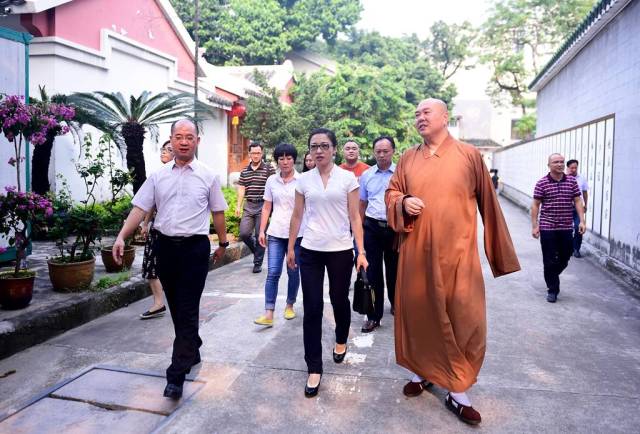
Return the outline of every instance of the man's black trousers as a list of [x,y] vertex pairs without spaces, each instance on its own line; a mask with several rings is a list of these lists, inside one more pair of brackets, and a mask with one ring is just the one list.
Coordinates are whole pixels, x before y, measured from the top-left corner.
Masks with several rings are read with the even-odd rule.
[[166,372],[168,383],[182,385],[191,366],[199,361],[199,351],[202,341],[198,334],[199,322],[199,305],[208,271],[208,265],[211,247],[207,235],[196,235],[189,237],[168,237],[160,234],[158,241],[158,275],[164,290],[174,326],[175,336],[173,347],[172,362]]
[[559,276],[566,267],[573,252],[573,230],[540,230],[540,239],[543,257],[544,273],[544,277],[549,293],[559,294],[560,286]]
[[383,274],[383,265],[386,278],[386,283],[388,298],[392,307],[394,306],[395,287],[397,271],[398,258],[398,254],[393,247],[395,235],[394,231],[387,226],[385,222],[366,217],[364,224],[364,246],[369,264],[367,271],[367,275],[369,282],[373,285],[375,292],[375,314],[372,316],[368,316],[368,320],[380,321],[383,316],[384,300],[384,290],[385,284]]

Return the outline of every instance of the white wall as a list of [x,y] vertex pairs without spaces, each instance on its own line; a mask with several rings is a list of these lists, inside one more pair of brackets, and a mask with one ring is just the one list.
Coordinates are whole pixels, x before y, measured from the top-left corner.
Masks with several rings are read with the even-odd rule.
[[[635,1],[630,3],[610,22],[554,77],[538,92],[537,107],[537,134],[544,134],[582,124],[609,115],[615,115],[615,128],[613,135],[615,150],[612,159],[612,185],[611,232],[603,247],[610,255],[640,271],[640,224],[637,219],[640,214],[640,204],[636,182],[640,168],[640,51],[640,2]],[[589,162],[581,159],[581,166],[586,166]]]
[[[30,59],[31,73],[30,87],[32,92],[36,92],[39,85],[45,85],[49,94],[95,91],[120,92],[127,98],[132,94],[137,96],[145,90],[155,93],[170,91],[192,91],[191,83],[178,79],[176,59],[149,48],[109,30],[102,30],[102,51],[92,50],[58,38],[37,38],[33,39]],[[226,179],[227,167],[227,131],[224,111],[216,110],[217,118],[205,121],[201,142],[212,148],[200,155],[201,160],[215,169],[224,183]],[[71,185],[73,197],[77,200],[84,196],[84,185],[76,172],[73,161],[78,158],[79,144],[72,141],[71,134],[56,140],[50,168],[50,177],[53,186],[54,174],[62,173]],[[162,125],[156,142],[147,133],[144,148],[147,175],[160,167],[159,156],[160,145],[169,138],[169,125]],[[101,199],[107,199],[108,187],[103,184]],[[94,144],[98,142],[97,132],[94,136]],[[122,161],[123,168],[127,165]]]
[[[8,95],[24,95],[25,89],[25,48],[23,44],[13,41],[0,38],[0,93],[4,93]],[[15,169],[6,163],[11,157],[15,157],[14,145],[7,140],[4,135],[0,132],[0,190],[4,194],[4,187],[8,185],[16,185],[17,181],[16,173]],[[21,183],[23,191],[25,191],[24,162],[21,167],[22,172]],[[23,157],[24,153],[25,144],[23,145]]]
[[[23,44],[13,41],[0,38],[0,93],[4,93],[10,95],[24,95],[25,89],[25,49]],[[13,143],[9,143],[3,134],[0,133],[0,195],[5,193],[4,187],[17,184],[16,168],[10,166],[7,162],[11,157],[15,157],[15,152]],[[21,165],[21,185],[23,192],[25,189],[25,163]],[[0,235],[0,247],[7,247],[8,243],[7,239]],[[27,145],[23,145],[22,156]]]
[[473,69],[465,70],[460,70],[452,77],[452,81],[456,86],[458,93],[453,100],[452,116],[462,116],[459,127],[461,140],[468,139],[490,139],[503,146],[509,145],[515,141],[511,139],[511,120],[521,118],[521,112],[511,106],[503,107],[495,107],[486,93],[486,88],[491,76],[489,69],[484,65],[477,63]]

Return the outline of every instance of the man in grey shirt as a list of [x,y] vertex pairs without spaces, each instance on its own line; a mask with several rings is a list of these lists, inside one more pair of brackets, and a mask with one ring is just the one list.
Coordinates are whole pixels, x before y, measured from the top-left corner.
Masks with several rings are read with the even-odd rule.
[[113,250],[113,256],[117,263],[121,262],[124,249],[124,240],[133,233],[148,211],[155,206],[157,210],[155,228],[158,232],[157,269],[168,303],[175,330],[172,361],[166,372],[167,380],[164,396],[173,399],[179,399],[182,395],[184,379],[193,365],[200,363],[199,347],[203,344],[198,332],[199,322],[199,304],[207,275],[210,251],[209,230],[209,212],[213,217],[214,225],[220,241],[219,246],[214,253],[214,262],[222,258],[228,245],[224,215],[227,205],[221,190],[219,178],[207,166],[195,159],[195,153],[200,140],[196,126],[192,121],[184,119],[174,123],[171,128],[171,142],[175,158],[149,177],[141,187],[132,200],[133,207],[116,239]]

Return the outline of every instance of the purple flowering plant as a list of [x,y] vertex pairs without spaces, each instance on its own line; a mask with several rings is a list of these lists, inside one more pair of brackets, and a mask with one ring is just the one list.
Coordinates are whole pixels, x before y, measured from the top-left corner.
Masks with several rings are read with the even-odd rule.
[[[34,226],[44,224],[45,218],[52,215],[53,209],[51,201],[45,197],[32,192],[19,192],[15,186],[5,187],[5,194],[0,193],[0,233],[8,238],[9,246],[16,246],[16,263],[13,275],[15,277],[25,277],[34,275],[33,272],[21,269],[26,257],[26,252]],[[0,253],[3,253],[4,248],[0,247]]]
[[23,160],[22,153],[22,145],[27,141],[36,146],[45,143],[48,137],[69,133],[68,123],[75,117],[75,109],[66,105],[51,103],[44,105],[25,105],[24,96],[0,94],[0,129],[9,142],[14,144],[15,156],[10,158],[8,163],[16,168],[18,192],[22,190],[20,173]]

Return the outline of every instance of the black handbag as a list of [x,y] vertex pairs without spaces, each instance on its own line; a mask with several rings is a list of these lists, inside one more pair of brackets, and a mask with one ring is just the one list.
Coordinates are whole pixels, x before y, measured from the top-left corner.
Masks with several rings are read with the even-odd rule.
[[361,268],[358,274],[358,276],[354,284],[353,309],[356,312],[363,315],[373,315],[375,311],[374,305],[375,303],[375,295],[374,288],[369,284],[365,269]]

